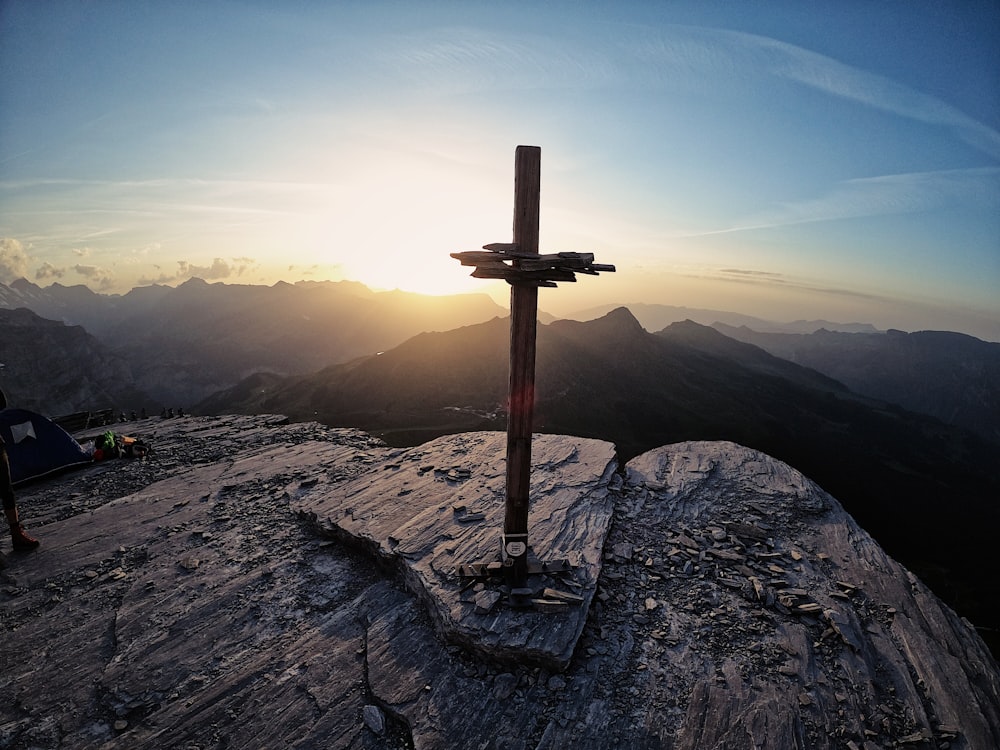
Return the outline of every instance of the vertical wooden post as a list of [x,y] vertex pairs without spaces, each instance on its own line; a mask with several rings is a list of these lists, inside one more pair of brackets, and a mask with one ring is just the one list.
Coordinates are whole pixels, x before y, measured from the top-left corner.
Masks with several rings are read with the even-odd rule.
[[[535,392],[535,370],[538,286],[555,287],[557,281],[575,281],[575,273],[615,272],[614,265],[593,263],[593,253],[562,252],[546,255],[539,255],[540,147],[518,145],[515,156],[515,200],[512,243],[494,243],[482,246],[485,251],[455,252],[450,254],[464,266],[476,266],[473,277],[506,280],[511,286],[510,352],[505,513],[501,553],[504,576],[510,588],[510,603],[515,606],[531,605],[528,584],[528,530],[532,427]],[[493,563],[485,565],[459,565],[459,575],[478,577],[491,574]]]
[[[537,284],[513,282],[511,287],[510,359],[506,481],[506,506],[502,555],[508,580],[512,587],[523,587],[527,577],[528,522],[532,424],[535,391],[534,387],[538,288]],[[515,203],[513,223],[513,241],[519,252],[537,253],[539,236],[540,174],[540,147],[517,146],[515,158]]]

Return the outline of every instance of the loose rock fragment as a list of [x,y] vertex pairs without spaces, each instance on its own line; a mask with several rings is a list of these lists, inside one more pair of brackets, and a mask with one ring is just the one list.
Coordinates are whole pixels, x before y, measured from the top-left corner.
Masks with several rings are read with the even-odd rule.
[[476,595],[475,602],[476,612],[480,614],[486,614],[492,611],[500,599],[502,595],[496,591],[485,590],[480,592]]
[[584,601],[583,597],[572,593],[546,587],[542,590],[541,598],[551,600],[574,604],[579,604]]
[[499,701],[503,701],[510,698],[517,686],[518,678],[514,675],[510,673],[502,673],[497,675],[494,681],[493,698]]
[[386,729],[384,715],[380,708],[372,704],[368,704],[363,707],[362,712],[363,720],[368,729],[378,736],[384,736]]

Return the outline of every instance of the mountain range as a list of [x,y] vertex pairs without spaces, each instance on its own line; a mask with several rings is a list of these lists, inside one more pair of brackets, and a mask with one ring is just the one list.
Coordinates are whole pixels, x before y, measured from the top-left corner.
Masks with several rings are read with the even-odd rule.
[[52,416],[87,410],[89,405],[101,404],[102,408],[120,404],[141,404],[150,400],[137,386],[131,365],[124,357],[116,354],[80,326],[68,326],[60,322],[43,318],[26,308],[0,309],[0,382],[12,405]]
[[[689,320],[706,325],[720,324],[733,327],[746,327],[756,332],[781,333],[810,333],[822,329],[843,332],[879,333],[878,329],[868,323],[841,323],[825,320],[799,320],[788,322],[780,322],[734,312],[711,309],[648,303],[602,304],[564,316],[571,320],[586,321],[601,317],[620,307],[627,307],[647,331],[658,331],[673,323]],[[551,322],[552,318],[546,320],[540,316],[543,322]]]
[[392,347],[421,332],[490,319],[505,311],[486,295],[427,296],[398,291],[374,292],[356,282],[280,282],[271,286],[212,284],[195,278],[175,288],[157,285],[137,288],[124,295],[100,295],[83,286],[66,287],[55,283],[44,289],[22,279],[0,287],[0,308],[28,308],[45,318],[83,327],[110,352],[129,362],[135,387],[149,394],[150,403],[100,403],[101,408],[146,409],[157,412],[164,407],[187,406],[260,370],[283,375],[311,372],[324,366]]
[[859,393],[900,405],[909,410],[934,416],[944,421],[965,427],[1000,444],[1000,343],[986,342],[965,334],[943,331],[924,331],[909,333],[891,329],[885,333],[832,331],[822,328],[811,333],[761,332],[746,326],[735,327],[716,322],[713,326],[728,337],[752,344],[774,355],[827,374]]
[[[558,321],[538,327],[535,429],[539,432],[596,437],[614,442],[623,461],[655,446],[690,440],[729,440],[766,452],[800,469],[837,497],[886,548],[912,568],[973,621],[993,627],[1000,623],[1000,584],[982,571],[994,566],[992,533],[1000,524],[1000,482],[994,470],[1000,457],[999,447],[960,427],[855,393],[836,380],[690,321],[672,325],[657,334],[647,332],[627,309],[622,308],[592,322]],[[509,320],[499,319],[446,332],[422,334],[389,351],[331,367],[311,375],[282,379],[255,377],[200,404],[201,413],[279,413],[334,425],[359,427],[397,445],[413,445],[442,434],[481,429],[505,429],[506,365]]]
[[[72,404],[45,380],[26,376],[14,379],[20,360],[0,347],[0,362],[7,364],[8,386],[20,390],[21,403],[50,404],[47,413],[98,408],[157,411],[168,406],[188,406],[253,374],[301,375],[393,347],[422,332],[445,331],[507,314],[487,295],[428,296],[401,292],[374,292],[356,281],[279,283],[272,286],[222,284],[193,279],[175,288],[158,285],[137,288],[124,295],[99,294],[82,285],[42,287],[22,279],[0,287],[0,309],[27,308],[46,320],[59,321],[92,337],[77,343],[78,354],[69,369],[83,374],[92,360],[125,362],[132,395],[119,399],[122,383],[112,388],[80,388],[78,396],[91,398]],[[775,322],[727,311],[649,304],[629,304],[628,308],[647,331],[656,331],[684,319],[714,326],[732,338],[752,343],[780,357],[811,367],[848,385],[852,390],[960,425],[996,441],[1000,409],[999,345],[948,332],[878,332],[871,324],[822,321]],[[608,314],[607,306],[573,313],[568,319],[585,321]],[[538,320],[551,323],[557,318],[540,311]],[[78,353],[93,350],[89,358]]]
[[[787,339],[777,336],[751,344],[690,320],[650,333],[629,310],[617,309],[592,321],[557,320],[539,327],[535,430],[613,440],[623,460],[654,447],[686,440],[729,440],[766,452],[798,468],[833,493],[890,552],[919,573],[948,602],[979,625],[1000,626],[1000,583],[982,571],[994,569],[992,530],[998,526],[998,442],[991,442],[996,379],[989,361],[998,346],[958,335],[820,331]],[[275,412],[301,419],[364,428],[401,447],[456,431],[504,429],[509,325],[504,310],[483,294],[436,299],[396,292],[377,293],[351,282],[279,284],[269,287],[211,284],[194,279],[177,288],[147,287],[119,297],[95,294],[83,287],[39,287],[24,281],[0,287],[0,307],[32,309],[0,311],[2,382],[13,402],[51,415],[84,409],[183,406],[198,413]],[[808,367],[765,351],[764,342],[827,340],[837,341],[841,352],[811,360]],[[834,368],[851,361],[881,377],[882,393]],[[930,374],[937,401],[914,399],[921,382],[915,368]],[[977,398],[986,430],[958,418],[976,411]],[[887,358],[883,340],[894,344],[894,358]],[[968,407],[940,409],[947,399]],[[898,354],[919,349],[921,359]]]

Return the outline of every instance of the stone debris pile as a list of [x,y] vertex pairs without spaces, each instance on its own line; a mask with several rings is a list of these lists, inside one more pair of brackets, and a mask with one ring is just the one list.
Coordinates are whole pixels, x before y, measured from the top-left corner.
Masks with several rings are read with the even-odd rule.
[[[959,621],[911,574],[886,555],[830,497],[785,464],[730,443],[684,443],[653,451],[630,462],[622,518],[612,531],[597,599],[603,618],[616,619],[612,602],[632,614],[625,625],[641,644],[642,668],[652,674],[647,689],[692,695],[686,714],[663,737],[683,737],[682,747],[712,746],[726,739],[725,725],[738,715],[744,724],[774,719],[768,701],[777,701],[791,707],[785,722],[777,722],[769,740],[792,747],[801,736],[809,747],[855,745],[883,747],[919,736],[957,748],[954,730],[963,701],[979,704],[992,716],[995,677],[986,690],[965,682],[963,699],[947,692],[930,697],[924,656],[910,662],[922,628],[934,621],[947,632],[945,640],[966,638],[970,633],[954,625]],[[965,719],[986,733],[990,720]],[[948,649],[963,649],[956,640]]]

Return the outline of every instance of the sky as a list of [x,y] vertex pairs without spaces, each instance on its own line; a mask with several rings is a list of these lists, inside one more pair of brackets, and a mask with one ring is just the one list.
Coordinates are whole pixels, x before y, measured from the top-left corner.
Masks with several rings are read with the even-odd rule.
[[84,284],[101,293],[121,294],[138,285],[181,283],[191,277],[235,284],[351,279],[372,287],[432,293],[484,292],[507,305],[510,293],[504,284],[474,279],[448,254],[511,240],[515,146],[541,146],[540,252],[588,251],[618,271],[540,291],[540,308],[558,316],[601,304],[641,302],[735,311],[779,321],[810,319],[869,322],[880,328],[956,330],[1000,342],[1000,2],[907,0],[580,2],[337,2],[238,0],[147,2],[140,0],[0,0],[0,283],[23,277],[43,286]]

